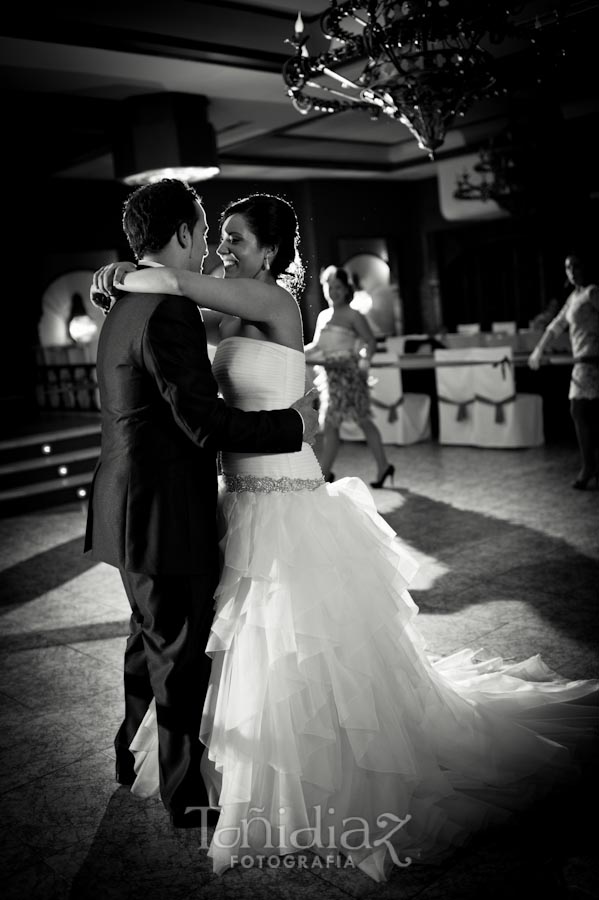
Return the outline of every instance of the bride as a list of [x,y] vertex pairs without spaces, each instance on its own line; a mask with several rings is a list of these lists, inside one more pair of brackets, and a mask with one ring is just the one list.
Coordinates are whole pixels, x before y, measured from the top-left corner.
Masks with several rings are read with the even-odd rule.
[[[378,515],[368,488],[357,477],[326,484],[312,448],[305,443],[300,453],[274,455],[221,453],[222,575],[216,592],[214,621],[206,652],[212,659],[211,681],[202,717],[203,772],[212,802],[221,812],[209,849],[216,873],[234,865],[309,850],[337,864],[358,866],[375,880],[386,880],[393,865],[406,866],[411,860],[437,861],[483,827],[503,821],[558,785],[577,779],[576,749],[592,732],[595,712],[581,700],[597,692],[597,682],[567,681],[547,668],[537,656],[517,664],[465,650],[434,662],[428,657],[416,623],[418,610],[407,590],[415,568],[389,525]],[[212,369],[227,404],[248,410],[286,407],[304,393],[305,368],[301,316],[290,291],[301,282],[297,222],[292,206],[277,196],[257,194],[231,204],[222,215],[219,254],[226,272],[224,280],[163,267],[132,271],[132,264],[111,264],[95,274],[94,287],[110,294],[113,283],[125,291],[184,295],[201,305],[211,343],[218,345]],[[159,793],[154,711],[151,707],[131,746],[137,760],[133,792],[148,797]]]

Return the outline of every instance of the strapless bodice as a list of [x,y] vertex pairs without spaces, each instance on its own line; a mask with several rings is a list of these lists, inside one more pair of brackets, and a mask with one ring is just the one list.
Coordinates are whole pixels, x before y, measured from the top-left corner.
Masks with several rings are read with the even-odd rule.
[[342,353],[351,353],[355,352],[357,340],[357,336],[352,329],[342,326],[332,324],[328,324],[321,330],[318,342],[318,349],[325,357],[331,354]]
[[[222,339],[217,348],[212,368],[221,393],[227,405],[248,411],[269,410],[287,408],[305,393],[305,360],[302,352],[282,345],[239,336]],[[300,451],[286,454],[222,453],[222,469],[228,475],[246,474],[277,479],[322,479],[322,472],[311,447],[304,443]]]

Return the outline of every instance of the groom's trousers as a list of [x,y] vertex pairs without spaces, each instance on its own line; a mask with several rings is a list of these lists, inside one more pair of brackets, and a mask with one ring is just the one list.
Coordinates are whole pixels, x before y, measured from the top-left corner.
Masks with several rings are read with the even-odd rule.
[[117,773],[132,774],[134,758],[129,746],[151,702],[155,698],[158,727],[160,790],[162,800],[168,810],[175,813],[184,811],[185,806],[208,806],[208,797],[200,772],[200,762],[203,750],[199,735],[203,707],[209,681],[211,661],[205,652],[213,617],[214,593],[217,582],[217,575],[152,575],[128,572],[121,569],[120,573],[131,607],[130,634],[126,645],[124,665],[125,717],[115,739]]

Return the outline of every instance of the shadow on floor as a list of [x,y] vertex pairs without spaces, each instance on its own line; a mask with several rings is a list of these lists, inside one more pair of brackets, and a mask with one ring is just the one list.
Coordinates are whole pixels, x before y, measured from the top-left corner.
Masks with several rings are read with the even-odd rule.
[[0,572],[0,607],[13,606],[23,604],[59,587],[97,565],[97,561],[89,559],[83,555],[83,536],[64,542],[30,557]]
[[210,868],[205,851],[199,851],[199,832],[171,829],[168,817],[160,801],[142,801],[132,796],[127,788],[122,787],[115,790],[108,803],[89,850],[73,879],[69,896],[73,900],[110,900],[114,898],[143,898],[147,900],[178,900],[200,890],[210,876]]
[[86,856],[79,865],[71,883],[69,900],[168,900],[240,898],[263,900],[320,896],[325,900],[340,900],[344,897],[415,900],[480,900],[481,896],[491,900],[528,900],[536,895],[548,900],[592,897],[586,890],[575,892],[578,870],[592,854],[591,835],[576,813],[578,798],[567,792],[559,793],[513,824],[478,835],[441,865],[412,865],[404,869],[394,869],[387,883],[375,883],[357,870],[310,868],[313,855],[308,853],[306,867],[236,867],[219,876],[213,874],[206,850],[212,832],[172,830],[160,801],[139,801],[121,787],[111,796]]
[[564,541],[528,527],[453,506],[406,490],[399,490],[403,502],[400,508],[383,516],[403,541],[410,545],[413,534],[418,536],[415,549],[432,557],[450,570],[438,577],[428,589],[416,589],[409,591],[424,614],[448,614],[472,605],[502,599],[516,600],[535,607],[535,611],[560,632],[595,647],[598,629],[597,586],[599,582],[599,562],[574,549]]

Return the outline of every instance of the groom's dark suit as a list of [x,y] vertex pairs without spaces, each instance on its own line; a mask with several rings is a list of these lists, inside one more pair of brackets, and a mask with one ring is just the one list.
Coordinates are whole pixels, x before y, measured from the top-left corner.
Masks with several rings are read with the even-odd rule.
[[131,783],[133,758],[128,748],[153,697],[157,700],[161,796],[167,808],[178,814],[188,805],[205,805],[208,799],[198,770],[202,747],[197,739],[211,662],[204,652],[213,615],[213,595],[218,575],[216,449],[257,452],[289,452],[301,449],[303,425],[298,411],[248,412],[228,408],[218,396],[207,352],[204,324],[197,306],[189,299],[158,295],[125,294],[115,305],[103,325],[98,347],[97,366],[102,415],[102,446],[90,493],[85,550],[92,558],[119,567],[132,610],[130,632],[125,655],[125,718],[115,740],[118,780]]

